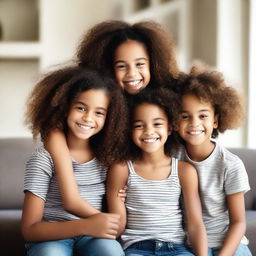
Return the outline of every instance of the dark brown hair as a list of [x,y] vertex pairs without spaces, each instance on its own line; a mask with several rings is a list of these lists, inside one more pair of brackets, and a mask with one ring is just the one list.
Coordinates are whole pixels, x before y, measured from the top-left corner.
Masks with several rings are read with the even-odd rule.
[[125,136],[124,131],[127,127],[127,106],[122,91],[116,85],[112,79],[105,77],[95,70],[88,68],[73,66],[57,70],[47,74],[36,84],[29,97],[27,103],[27,111],[25,117],[25,122],[31,130],[34,138],[41,135],[42,142],[53,129],[59,129],[66,133],[67,129],[66,117],[73,101],[80,93],[92,89],[102,89],[106,92],[110,100],[104,127],[101,131],[90,138],[89,141],[91,148],[96,157],[106,165],[111,164],[114,160],[119,159],[120,154],[117,150],[117,144],[123,141]]
[[91,28],[84,36],[78,48],[77,57],[80,64],[89,65],[107,73],[109,75],[113,76],[114,69],[113,68],[114,64],[113,63],[114,54],[117,47],[124,42],[128,40],[134,40],[144,44],[150,59],[151,86],[155,86],[156,83],[161,85],[166,84],[166,81],[172,81],[173,79],[178,77],[179,73],[178,67],[176,61],[176,56],[173,42],[167,33],[160,24],[152,21],[145,21],[132,24],[123,21],[113,20],[109,20],[98,24]]
[[201,100],[206,102],[210,102],[213,106],[218,119],[218,128],[214,129],[212,134],[212,138],[216,138],[218,136],[219,132],[222,133],[229,129],[233,129],[238,128],[241,124],[244,118],[244,108],[242,103],[241,98],[236,89],[230,86],[227,86],[221,73],[216,71],[207,71],[194,65],[188,75],[184,74],[180,77],[180,81],[177,86],[176,90],[180,93],[181,96],[188,94],[193,94]]

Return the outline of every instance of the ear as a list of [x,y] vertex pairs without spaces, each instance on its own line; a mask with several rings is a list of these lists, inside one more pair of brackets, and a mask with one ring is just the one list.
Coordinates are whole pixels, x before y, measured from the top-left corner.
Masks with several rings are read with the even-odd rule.
[[218,128],[218,122],[219,116],[220,115],[216,114],[215,113],[214,120],[213,128],[216,129]]

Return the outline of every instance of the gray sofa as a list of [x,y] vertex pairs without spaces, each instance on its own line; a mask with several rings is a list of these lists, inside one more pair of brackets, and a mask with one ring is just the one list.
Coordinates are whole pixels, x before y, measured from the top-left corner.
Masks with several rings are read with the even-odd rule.
[[[0,139],[0,255],[9,256],[20,256],[25,255],[24,242],[20,232],[20,225],[21,211],[23,200],[23,179],[26,161],[34,150],[35,146],[32,139],[24,138],[11,138],[9,139]],[[244,162],[250,179],[251,191],[246,194],[246,201],[247,229],[246,234],[250,241],[250,245],[249,246],[253,255],[256,255],[256,150],[242,149],[231,149],[231,151],[238,155]]]

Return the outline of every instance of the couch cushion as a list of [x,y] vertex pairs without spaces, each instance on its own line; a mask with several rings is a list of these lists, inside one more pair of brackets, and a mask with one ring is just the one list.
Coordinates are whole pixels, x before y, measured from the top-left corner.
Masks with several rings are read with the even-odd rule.
[[256,210],[256,150],[252,149],[242,148],[229,148],[230,151],[240,157],[244,164],[248,174],[251,190],[246,193],[245,196],[245,205],[247,210]]
[[256,211],[246,211],[246,219],[247,223],[246,232],[246,236],[249,240],[249,247],[252,253],[252,255],[256,255]]
[[0,139],[0,202],[0,209],[21,209],[23,201],[24,194],[23,193],[23,182],[26,162],[34,150],[34,144],[32,138],[8,138],[6,139]]

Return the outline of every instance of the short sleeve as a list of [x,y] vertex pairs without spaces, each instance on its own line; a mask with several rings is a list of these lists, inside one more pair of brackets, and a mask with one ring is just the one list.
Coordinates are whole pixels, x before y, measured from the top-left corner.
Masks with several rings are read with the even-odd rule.
[[250,187],[247,173],[244,165],[240,158],[236,156],[235,155],[231,162],[230,160],[226,171],[225,184],[225,191],[227,195],[234,194],[239,192],[243,192],[245,193],[250,190]]
[[29,191],[35,195],[45,200],[48,192],[50,181],[52,177],[53,173],[53,166],[52,161],[48,152],[42,148],[40,148],[31,156],[26,165],[26,170],[24,180],[24,192]]

